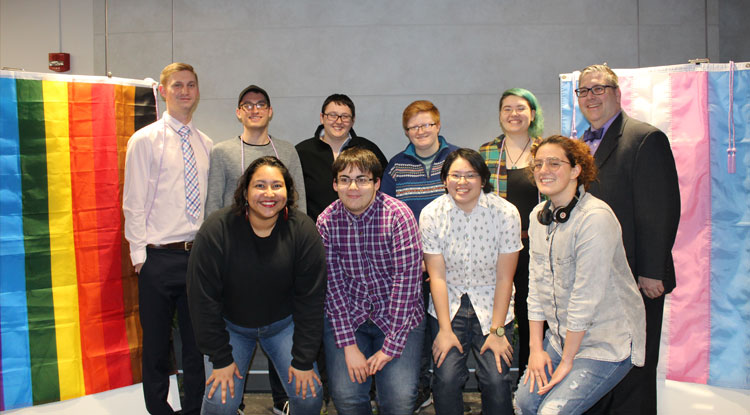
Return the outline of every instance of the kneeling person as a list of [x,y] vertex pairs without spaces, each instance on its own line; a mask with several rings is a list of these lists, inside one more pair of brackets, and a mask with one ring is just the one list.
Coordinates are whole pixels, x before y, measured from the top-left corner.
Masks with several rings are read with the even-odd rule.
[[520,233],[520,216],[517,209],[508,201],[492,193],[489,170],[478,152],[468,149],[458,149],[446,157],[440,175],[448,193],[434,200],[423,209],[420,218],[420,226],[424,247],[424,260],[429,274],[432,297],[429,320],[434,339],[432,349],[436,366],[433,387],[433,396],[436,412],[440,414],[463,415],[462,388],[469,376],[467,362],[469,350],[473,351],[477,364],[477,372],[482,398],[482,413],[495,415],[512,414],[510,366],[512,360],[513,280],[519,252],[522,248]]
[[260,343],[284,382],[292,414],[319,414],[322,403],[319,376],[314,363],[321,340],[326,280],[323,245],[313,223],[306,214],[295,209],[296,195],[290,173],[276,157],[263,157],[254,161],[240,178],[232,206],[217,211],[206,220],[196,236],[188,268],[187,292],[198,346],[205,355],[206,386],[203,404],[203,414],[236,414],[243,392],[242,375],[246,373],[256,345]]
[[[628,264],[620,225],[610,206],[586,192],[597,176],[597,168],[586,143],[557,135],[546,138],[532,147],[532,171],[537,187],[549,200],[535,207],[531,213],[529,230],[531,259],[529,273],[528,315],[530,323],[530,353],[528,366],[516,394],[517,403],[521,414],[554,413],[575,415],[583,413],[620,382],[634,366],[643,366],[646,346],[646,321],[644,304]],[[549,328],[544,330],[545,320]]]
[[334,188],[340,197],[320,214],[317,223],[325,247],[328,272],[328,287],[326,296],[324,342],[331,393],[338,414],[371,414],[369,393],[373,377],[376,383],[379,407],[382,414],[412,414],[417,392],[421,350],[424,333],[424,310],[421,294],[421,244],[416,220],[406,204],[379,191],[382,166],[372,151],[352,147],[342,152],[333,164]]

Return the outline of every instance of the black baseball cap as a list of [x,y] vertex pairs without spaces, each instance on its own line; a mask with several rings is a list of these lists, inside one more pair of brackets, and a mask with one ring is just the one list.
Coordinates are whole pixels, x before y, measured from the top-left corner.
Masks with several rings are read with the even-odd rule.
[[242,98],[249,92],[254,92],[262,94],[270,107],[271,103],[268,93],[262,88],[256,85],[251,85],[242,90],[243,91],[239,94],[238,101],[238,107],[242,102]]

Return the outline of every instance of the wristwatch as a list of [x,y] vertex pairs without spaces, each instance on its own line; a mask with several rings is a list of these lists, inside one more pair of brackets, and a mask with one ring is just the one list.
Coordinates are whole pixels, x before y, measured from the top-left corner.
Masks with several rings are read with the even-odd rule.
[[491,327],[491,333],[494,334],[499,337],[503,337],[505,334],[505,330],[503,326],[499,326],[501,327]]

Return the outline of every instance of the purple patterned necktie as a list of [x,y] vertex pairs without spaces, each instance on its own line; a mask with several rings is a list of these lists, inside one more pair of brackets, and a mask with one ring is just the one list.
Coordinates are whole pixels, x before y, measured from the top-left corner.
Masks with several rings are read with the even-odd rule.
[[193,149],[189,141],[190,131],[190,127],[184,126],[179,129],[178,133],[181,138],[181,143],[184,165],[185,192],[186,202],[186,212],[194,219],[198,219],[201,211],[199,183],[197,175],[197,167]]

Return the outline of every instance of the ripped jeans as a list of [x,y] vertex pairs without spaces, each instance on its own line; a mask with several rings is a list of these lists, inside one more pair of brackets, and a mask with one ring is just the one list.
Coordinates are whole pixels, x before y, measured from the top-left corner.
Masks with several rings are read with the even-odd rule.
[[[544,395],[537,395],[538,388],[536,384],[533,392],[529,392],[529,383],[524,384],[526,373],[522,374],[516,394],[516,407],[519,415],[535,414],[581,414],[592,406],[619,382],[628,373],[632,366],[630,356],[621,362],[611,362],[581,358],[575,359],[571,370],[564,379]],[[543,345],[551,360],[553,368],[557,368],[561,360],[561,356],[550,346],[546,338]]]

